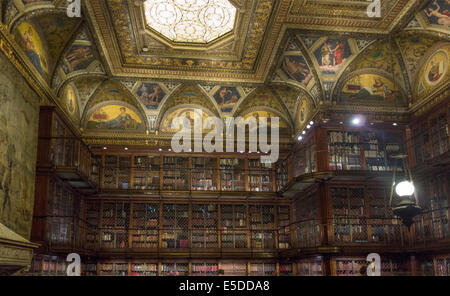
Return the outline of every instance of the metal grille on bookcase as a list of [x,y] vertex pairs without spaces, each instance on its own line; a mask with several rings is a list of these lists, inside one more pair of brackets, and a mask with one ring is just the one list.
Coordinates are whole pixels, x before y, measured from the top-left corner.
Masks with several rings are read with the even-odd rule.
[[161,275],[164,276],[185,276],[189,275],[189,264],[187,263],[162,263],[161,266]]
[[222,229],[221,240],[221,244],[222,248],[248,248],[247,223],[247,209],[245,205],[221,205],[221,225]]
[[164,168],[163,181],[163,190],[189,190],[189,180],[188,182],[189,175],[189,159],[186,157],[164,157],[164,161],[163,164]]
[[360,132],[329,131],[328,134],[329,158],[330,162],[330,170],[361,170],[361,157]]
[[290,246],[290,230],[289,226],[290,222],[290,206],[280,205],[278,207],[278,230],[279,228],[278,237],[278,247],[282,249],[291,247]]
[[117,189],[118,187],[117,173],[118,169],[118,157],[113,155],[105,155],[104,166],[104,173],[103,182],[104,188],[109,189]]
[[104,263],[100,264],[101,271],[101,275],[104,276],[124,276],[128,275],[128,263]]
[[189,225],[188,208],[188,204],[163,204],[162,231],[162,248],[174,248],[178,249],[183,248],[189,248],[188,231]]
[[250,275],[253,276],[275,276],[276,274],[276,264],[274,263],[251,263],[250,266]]
[[102,223],[102,232],[101,236],[102,242],[102,248],[128,248],[129,235],[128,237],[129,224],[130,204],[126,202],[108,202],[103,204]]
[[237,263],[223,262],[222,265],[222,270],[224,271],[224,275],[227,276],[247,276],[248,274],[248,264],[246,263]]
[[221,180],[221,191],[245,191],[245,163],[243,159],[232,158],[234,159],[220,158]]
[[217,229],[218,223],[218,218],[217,205],[213,204],[193,204],[192,207],[191,221],[192,225],[192,236],[191,238],[192,248],[218,248],[218,233]]
[[218,172],[217,162],[217,158],[193,157],[192,160],[192,170],[191,177],[192,183],[191,190],[195,191],[200,190],[209,191],[213,190],[217,190]]
[[129,275],[134,276],[157,276],[158,274],[158,263],[154,262],[155,263],[131,263],[130,268],[131,274]]
[[218,275],[218,263],[192,263],[192,275],[195,276],[214,276]]
[[133,207],[132,248],[158,248],[159,238],[159,218],[160,208],[159,204],[153,203],[134,203]]
[[133,185],[133,189],[148,190],[155,190],[159,189],[160,183],[160,157],[146,156],[135,156],[134,159]]
[[362,259],[337,259],[336,262],[336,275],[339,276],[358,276],[365,275],[364,270],[365,272],[365,267],[367,266],[368,262]]
[[250,218],[251,240],[252,248],[262,249],[263,248],[275,248],[275,215],[274,216],[275,207],[272,205],[250,205],[249,208]]

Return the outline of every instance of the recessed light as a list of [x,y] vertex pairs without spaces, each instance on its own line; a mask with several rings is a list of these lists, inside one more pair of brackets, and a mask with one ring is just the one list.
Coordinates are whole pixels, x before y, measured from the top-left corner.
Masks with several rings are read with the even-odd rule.
[[160,153],[162,150],[162,148],[159,148]]
[[126,148],[125,146],[124,150],[128,150],[127,146]]
[[298,137],[298,141],[301,141],[303,138],[304,137],[300,136]]
[[341,120],[340,124],[342,125],[343,123]]
[[103,147],[103,150],[107,150],[107,147]]
[[397,123],[393,123],[393,126],[397,126],[398,124]]
[[314,121],[310,121],[310,124],[311,126],[314,125]]
[[358,118],[354,118],[352,121],[352,124],[357,125],[359,125],[361,122],[362,121]]
[[311,127],[311,125],[307,125],[307,129],[310,129]]

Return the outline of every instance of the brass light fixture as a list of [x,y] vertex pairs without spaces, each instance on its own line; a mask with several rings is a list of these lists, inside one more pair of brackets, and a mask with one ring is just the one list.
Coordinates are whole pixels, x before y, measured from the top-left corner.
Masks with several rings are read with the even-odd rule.
[[[396,164],[394,167],[392,184],[389,204],[393,211],[394,215],[399,216],[405,226],[410,227],[413,223],[413,218],[421,213],[421,209],[418,203],[418,200],[416,195],[411,173],[407,163],[407,154],[400,154],[392,157],[396,160]],[[399,160],[402,164],[403,173],[404,173],[403,177],[398,177],[397,173],[398,165]],[[396,201],[394,205],[393,203],[394,195]]]

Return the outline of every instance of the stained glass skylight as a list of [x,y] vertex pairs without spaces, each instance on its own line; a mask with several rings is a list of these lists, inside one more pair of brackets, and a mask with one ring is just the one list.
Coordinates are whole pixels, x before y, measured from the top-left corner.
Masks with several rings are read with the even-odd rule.
[[237,9],[227,0],[147,0],[144,4],[146,22],[148,26],[175,42],[204,43],[208,43],[224,35],[233,30],[237,13]]

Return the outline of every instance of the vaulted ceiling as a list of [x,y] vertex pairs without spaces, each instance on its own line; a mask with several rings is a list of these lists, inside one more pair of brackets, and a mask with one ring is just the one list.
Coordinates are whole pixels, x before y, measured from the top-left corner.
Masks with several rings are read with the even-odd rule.
[[[291,137],[299,132],[320,109],[328,108],[384,112],[393,115],[424,108],[425,101],[448,90],[448,77],[450,1],[395,0],[381,1],[381,17],[369,17],[367,11],[369,2],[365,0],[218,0],[211,1],[157,0],[97,0],[83,1],[81,18],[67,18],[66,11],[68,0],[8,0],[1,3],[1,19],[6,29],[34,66],[34,71],[47,85],[55,100],[47,102],[59,106],[84,133],[89,129],[91,120],[109,105],[126,106],[142,124],[129,135],[158,131],[168,112],[179,106],[185,108],[199,107],[211,114],[223,117],[245,114],[249,110],[279,115]],[[427,81],[426,76],[430,62],[440,62],[440,76],[433,81]]]

